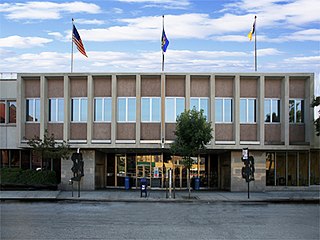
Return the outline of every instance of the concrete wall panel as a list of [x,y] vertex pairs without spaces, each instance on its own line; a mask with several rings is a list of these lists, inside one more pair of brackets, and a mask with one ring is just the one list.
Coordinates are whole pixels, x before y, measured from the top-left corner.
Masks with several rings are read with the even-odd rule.
[[73,140],[87,140],[87,123],[70,123],[70,139]]
[[49,135],[54,134],[55,139],[58,140],[63,140],[63,123],[48,123],[47,126],[47,128]]
[[141,96],[144,97],[155,97],[153,96],[160,97],[161,95],[161,77],[159,76],[141,76]]
[[135,126],[136,128],[135,123],[118,123],[117,126],[117,140],[135,140],[136,135],[135,135],[136,133]]
[[215,96],[218,97],[233,97],[233,89],[234,89],[233,85],[234,81],[234,77],[229,77],[216,76],[215,79]]
[[40,96],[40,77],[23,77],[22,79],[24,80],[25,86],[25,97],[28,98],[39,98]]
[[191,76],[191,97],[209,97],[210,95],[210,77],[208,76]]
[[256,98],[257,96],[257,84],[258,82],[256,77],[241,77],[240,80],[240,97],[249,98]]
[[281,98],[281,90],[282,82],[283,78],[277,77],[279,78],[271,77],[265,77],[265,98]]
[[240,141],[257,141],[257,128],[258,130],[257,124],[241,124],[240,127]]
[[135,97],[136,95],[136,76],[117,76],[117,96],[120,97]]
[[166,123],[165,126],[165,139],[168,140],[173,140],[175,139],[175,135],[174,133],[176,126],[176,124],[174,123]]
[[292,98],[304,98],[305,96],[305,79],[301,78],[294,77],[290,77],[289,82],[289,97]]
[[216,124],[215,127],[215,140],[218,141],[234,141],[233,124]]
[[25,126],[25,135],[21,138],[30,139],[31,139],[35,137],[35,136],[40,137],[40,124],[38,123],[26,123]]
[[303,124],[290,124],[289,127],[289,140],[290,144],[293,143],[304,143],[305,141],[305,125]]
[[70,77],[70,96],[73,97],[87,97],[87,77]]
[[161,138],[161,124],[159,123],[141,123],[141,140],[160,140]]
[[93,140],[110,140],[111,138],[111,123],[94,123],[93,126]]
[[48,98],[63,98],[64,90],[64,84],[63,77],[47,77],[48,89]]
[[265,124],[265,144],[280,144],[281,142],[281,124]]
[[185,96],[185,76],[173,76],[169,75],[167,76],[166,77],[166,96],[183,97]]
[[111,97],[111,76],[93,76],[94,93],[94,97]]

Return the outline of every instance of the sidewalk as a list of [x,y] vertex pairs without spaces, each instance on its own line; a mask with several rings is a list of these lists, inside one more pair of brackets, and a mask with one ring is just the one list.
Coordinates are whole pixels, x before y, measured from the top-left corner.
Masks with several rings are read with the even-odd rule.
[[74,191],[72,196],[72,191],[1,191],[0,198],[2,202],[7,200],[26,201],[87,201],[110,202],[178,202],[211,203],[228,202],[239,203],[249,202],[290,203],[309,203],[320,204],[320,195],[319,191],[279,191],[257,192],[250,192],[250,199],[248,199],[247,192],[233,192],[211,191],[191,191],[191,198],[188,197],[188,191],[175,191],[175,197],[173,191],[170,199],[167,192],[159,190],[152,190],[148,191],[147,197],[140,197],[140,190],[106,190],[83,191],[80,192],[80,197],[78,197],[78,192]]

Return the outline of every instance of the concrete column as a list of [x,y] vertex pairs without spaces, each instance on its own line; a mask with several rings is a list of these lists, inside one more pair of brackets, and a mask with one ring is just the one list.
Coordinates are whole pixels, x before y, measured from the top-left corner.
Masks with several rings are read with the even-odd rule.
[[213,137],[211,141],[211,147],[214,147],[215,145],[215,75],[212,74],[210,77],[210,97],[209,110],[209,114],[210,118],[209,121],[211,121],[211,126],[213,130],[213,134],[212,132]]
[[64,114],[63,133],[63,137],[64,141],[68,141],[69,140],[70,132],[70,103],[70,96],[69,83],[69,79],[68,75],[64,75]]
[[312,145],[314,141],[314,135],[313,137],[315,130],[314,132],[313,119],[313,108],[310,107],[311,104],[313,99],[314,91],[314,86],[313,75],[312,75],[305,80],[305,96],[304,100],[305,104],[305,140],[306,142],[310,142],[311,144]]
[[186,77],[185,82],[185,109],[188,110],[190,109],[190,101],[191,89],[190,91],[191,87],[191,81],[190,74],[188,74],[184,77]]
[[17,109],[16,113],[17,129],[17,140],[18,146],[21,146],[21,142],[22,142],[25,130],[25,93],[25,85],[23,80],[22,79],[20,74],[18,74],[17,79]]
[[47,81],[44,75],[41,75],[40,78],[40,136],[38,136],[42,139],[43,139],[45,131],[46,128],[47,130],[48,114],[48,107],[47,88]]
[[165,88],[165,79],[166,81],[165,75],[163,72],[161,75],[161,140],[163,139],[165,142],[165,93],[166,95]]
[[140,132],[141,124],[141,75],[137,74],[136,77],[136,146],[138,147],[140,144],[140,140],[141,130]]
[[117,120],[116,122],[117,116],[117,81],[115,73],[114,75],[113,73],[111,77],[112,99],[112,112],[111,129],[111,142],[112,146],[115,146],[116,138],[116,134]]
[[87,122],[87,145],[90,146],[91,144],[92,137],[93,123],[93,116],[94,112],[93,107],[93,80],[92,75],[88,75],[87,80],[87,93],[88,103]]
[[281,93],[282,93],[281,99],[282,97],[282,102],[281,107],[282,105],[281,115],[282,113],[281,122],[281,126],[282,124],[281,131],[281,135],[282,141],[286,142],[285,143],[285,146],[289,146],[289,106],[289,77],[290,76],[286,75],[282,83],[282,89]]
[[240,144],[240,75],[236,75],[234,81],[234,130],[236,146],[239,146]]
[[259,79],[259,85],[258,83],[259,88],[258,95],[259,99],[259,103],[258,107],[259,111],[259,121],[258,135],[260,139],[260,146],[264,146],[265,133],[264,120],[264,107],[265,89],[265,77],[263,74]]

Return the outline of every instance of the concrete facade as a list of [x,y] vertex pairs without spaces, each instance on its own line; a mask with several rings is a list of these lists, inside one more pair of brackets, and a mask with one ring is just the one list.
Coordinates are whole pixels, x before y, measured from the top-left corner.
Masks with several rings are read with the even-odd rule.
[[[205,169],[211,168],[219,174],[217,188],[233,191],[246,191],[247,185],[241,175],[242,164],[241,157],[241,149],[248,147],[251,155],[255,157],[255,181],[250,183],[253,191],[262,191],[266,189],[266,153],[271,152],[307,152],[310,160],[310,150],[319,151],[319,139],[315,137],[313,123],[313,110],[309,107],[313,96],[314,78],[313,73],[20,73],[14,82],[1,81],[1,99],[17,99],[17,124],[12,128],[8,125],[0,127],[1,133],[1,149],[18,148],[27,148],[26,141],[35,135],[42,137],[46,129],[55,135],[56,139],[68,142],[73,149],[81,148],[85,165],[85,175],[81,184],[83,189],[90,190],[107,187],[108,166],[112,160],[117,164],[121,154],[125,156],[127,174],[128,160],[132,154],[138,155],[159,154],[162,161],[174,138],[175,122],[166,121],[166,98],[183,98],[185,109],[189,109],[191,98],[206,99],[208,103],[208,117],[212,124],[214,136],[204,155],[206,159]],[[142,99],[155,97],[160,98],[160,121],[146,123],[142,119]],[[119,98],[135,98],[135,120],[122,122],[118,120],[119,110],[118,105]],[[216,99],[232,99],[232,122],[216,122]],[[110,98],[111,121],[95,121],[95,98]],[[265,99],[280,99],[280,121],[275,123],[265,123]],[[61,98],[64,102],[64,119],[60,122],[49,122],[49,99]],[[289,111],[288,104],[291,99],[303,100],[304,119],[302,123],[289,123]],[[255,111],[254,122],[242,123],[240,117],[241,113],[240,109],[241,99],[255,99]],[[71,121],[72,99],[86,99],[86,121]],[[40,121],[26,122],[25,118],[27,109],[26,99],[40,99]],[[69,180],[71,176],[71,160],[61,160],[61,189],[70,189]],[[182,176],[184,170],[180,169],[176,174]],[[136,171],[140,168],[136,159]],[[122,176],[118,171],[115,175]]]

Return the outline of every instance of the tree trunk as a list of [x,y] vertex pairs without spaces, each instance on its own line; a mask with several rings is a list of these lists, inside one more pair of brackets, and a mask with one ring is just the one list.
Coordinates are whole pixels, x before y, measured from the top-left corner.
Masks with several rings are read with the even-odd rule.
[[188,188],[189,200],[191,197],[191,188],[190,184],[191,186],[190,181],[190,168],[188,168],[187,171],[187,184]]

